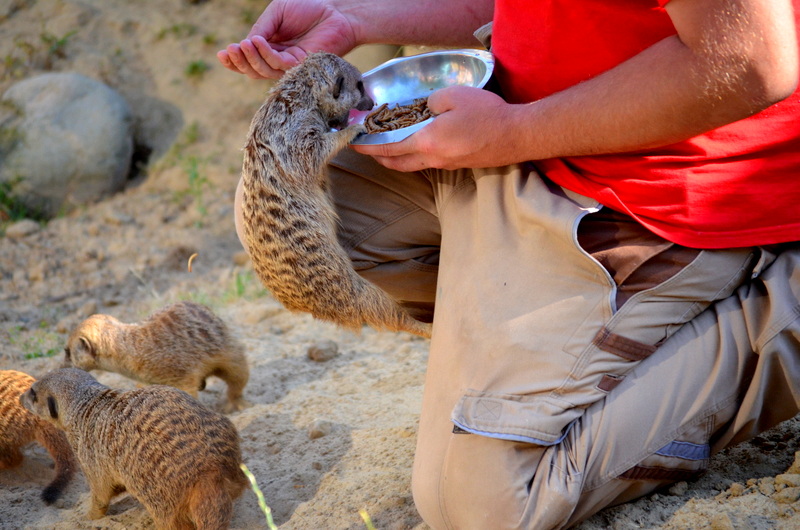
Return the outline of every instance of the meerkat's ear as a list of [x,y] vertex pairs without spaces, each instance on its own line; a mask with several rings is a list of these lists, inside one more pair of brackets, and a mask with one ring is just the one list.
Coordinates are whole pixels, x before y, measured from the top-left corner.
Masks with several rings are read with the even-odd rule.
[[48,410],[50,415],[52,419],[58,419],[58,415],[57,404],[55,400],[52,396],[48,396],[47,399]]
[[81,336],[79,339],[79,342],[82,349],[92,357],[96,357],[96,354],[92,345],[90,341],[85,337]]
[[334,99],[339,99],[345,82],[344,76],[339,75],[336,80],[333,90],[333,95]]

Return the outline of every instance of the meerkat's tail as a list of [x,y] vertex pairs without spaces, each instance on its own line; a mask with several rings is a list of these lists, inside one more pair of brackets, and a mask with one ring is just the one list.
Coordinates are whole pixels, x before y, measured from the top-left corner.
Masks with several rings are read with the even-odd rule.
[[190,517],[198,530],[228,530],[233,513],[233,502],[241,493],[244,487],[244,474],[240,483],[232,484],[230,478],[213,474],[208,474],[200,479],[192,489],[187,500]]
[[221,365],[215,370],[214,375],[224,380],[227,386],[227,402],[225,406],[225,412],[231,412],[244,409],[249,403],[243,398],[244,388],[248,382],[249,378],[249,369],[244,351],[244,347],[240,344],[235,344],[236,351]]
[[71,482],[77,466],[74,454],[65,434],[61,431],[48,425],[47,428],[41,429],[37,437],[37,441],[49,452],[55,463],[55,476],[49,485],[44,488],[41,495],[42,500],[49,505],[56,501],[62,494],[67,485]]
[[388,329],[394,331],[403,331],[427,338],[431,338],[431,324],[417,320],[386,293],[381,289],[367,281],[362,279],[362,283],[366,296],[360,299],[365,301],[360,311],[365,323],[377,329]]

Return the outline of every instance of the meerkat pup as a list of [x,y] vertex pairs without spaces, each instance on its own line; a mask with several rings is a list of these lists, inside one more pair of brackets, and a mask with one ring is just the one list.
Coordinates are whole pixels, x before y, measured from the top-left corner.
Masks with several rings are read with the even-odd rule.
[[312,313],[314,317],[354,329],[366,324],[376,328],[407,332],[426,337],[430,337],[430,325],[416,320],[382,290],[357,274],[336,236],[337,216],[329,194],[326,167],[332,157],[366,129],[361,125],[347,125],[350,109],[369,110],[375,105],[365,91],[360,73],[354,66],[333,54],[319,52],[308,56],[303,63],[291,69],[273,87],[252,121],[245,146],[242,179],[242,220],[247,249],[255,271],[263,283],[288,310]]
[[223,415],[212,411],[182,391],[169,386],[155,385],[129,391],[115,390],[101,384],[87,372],[74,368],[63,368],[47,374],[34,383],[22,396],[21,403],[29,411],[64,431],[74,450],[91,490],[88,517],[93,520],[104,516],[113,497],[125,491],[141,502],[153,519],[157,529],[182,529],[186,528],[223,529],[228,527],[232,514],[233,502],[241,493],[247,482],[240,468],[241,458],[239,436],[232,422]]
[[205,388],[205,379],[210,376],[216,376],[227,382],[227,400],[223,410],[229,412],[243,409],[247,404],[242,395],[249,378],[249,369],[242,344],[233,336],[224,322],[207,307],[192,302],[184,301],[167,306],[140,323],[123,323],[111,316],[102,314],[92,315],[73,330],[65,348],[66,366],[71,365],[88,371],[95,369],[116,372],[143,383],[170,385],[185,391],[196,398],[199,391]]
[[42,491],[41,498],[47,504],[51,504],[57,500],[74,475],[76,464],[74,454],[64,433],[49,423],[28,412],[20,403],[20,398],[31,386],[35,380],[32,376],[18,371],[3,369],[0,373],[0,469],[12,468],[21,464],[24,458],[20,448],[35,440],[47,450],[55,462],[55,479]]

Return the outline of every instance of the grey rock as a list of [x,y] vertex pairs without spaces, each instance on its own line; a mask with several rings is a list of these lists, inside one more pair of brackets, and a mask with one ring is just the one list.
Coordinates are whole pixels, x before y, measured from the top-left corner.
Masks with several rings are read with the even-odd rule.
[[130,109],[124,98],[105,84],[77,73],[48,73],[20,81],[9,88],[0,100],[0,181],[10,184],[14,196],[27,207],[49,217],[55,215],[63,208],[92,202],[120,189],[128,177],[133,151],[132,118]]

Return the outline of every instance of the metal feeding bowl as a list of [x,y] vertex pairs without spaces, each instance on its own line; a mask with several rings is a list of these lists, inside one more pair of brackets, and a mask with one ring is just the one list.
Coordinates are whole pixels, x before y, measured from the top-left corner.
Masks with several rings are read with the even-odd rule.
[[[486,51],[474,49],[435,51],[417,55],[392,59],[363,74],[365,89],[375,102],[377,107],[385,103],[391,107],[410,104],[416,99],[428,97],[435,90],[451,86],[460,85],[483,88],[489,80],[493,72],[494,62],[492,55]],[[413,125],[390,131],[362,135],[351,143],[355,144],[381,144],[398,142],[430,123],[435,118],[430,118]],[[362,121],[366,114],[360,117]]]

